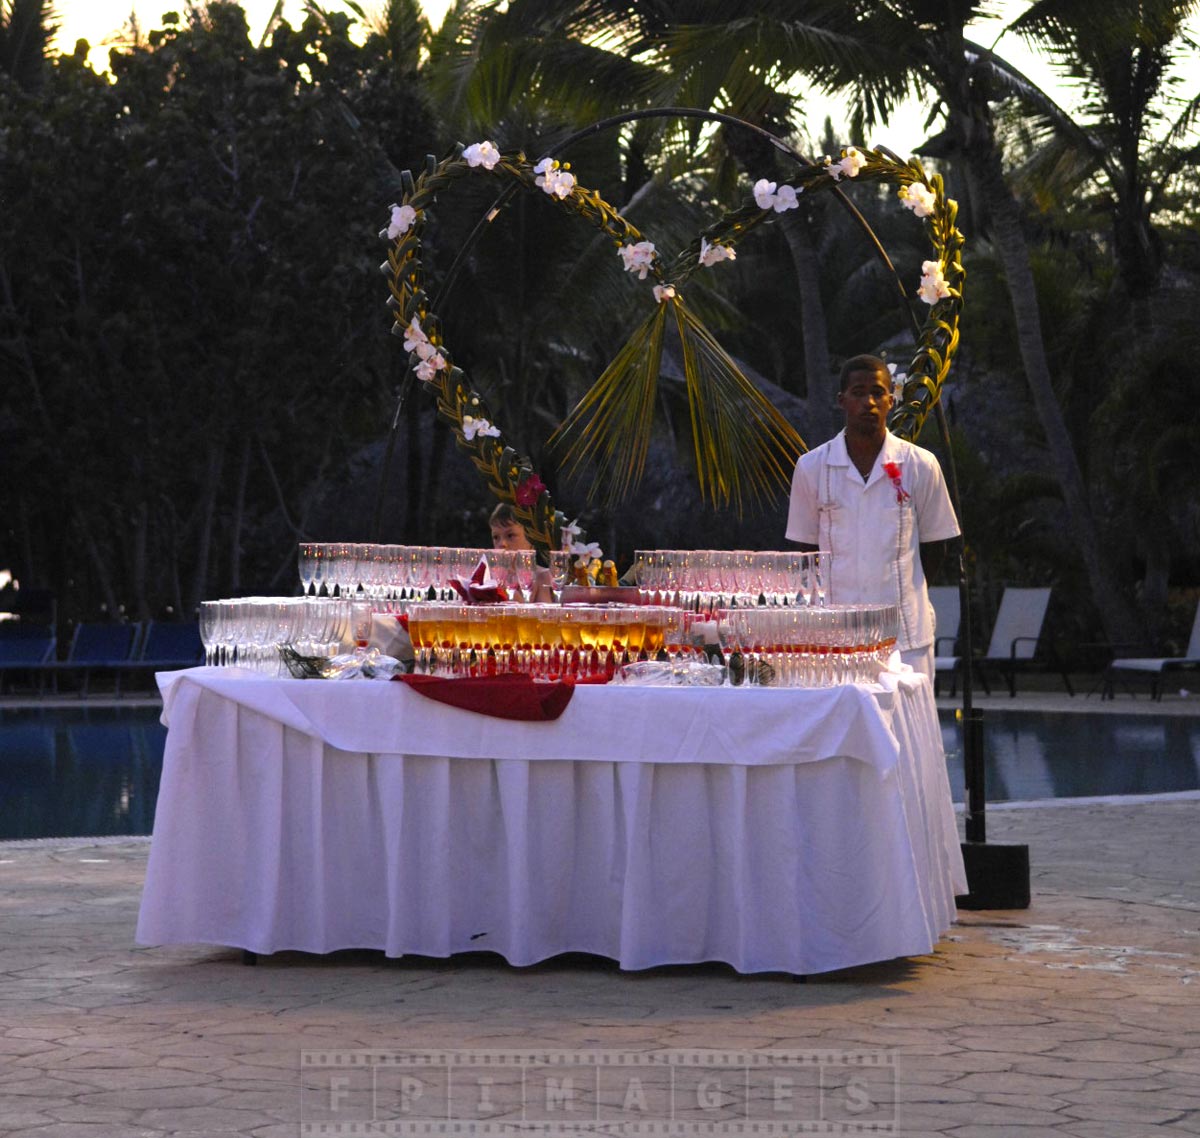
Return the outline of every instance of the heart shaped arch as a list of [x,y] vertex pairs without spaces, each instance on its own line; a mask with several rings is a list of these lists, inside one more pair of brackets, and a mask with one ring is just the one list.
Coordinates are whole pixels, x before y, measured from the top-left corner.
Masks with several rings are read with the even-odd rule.
[[[655,291],[656,307],[555,433],[552,440],[572,467],[600,458],[614,475],[609,491],[615,498],[635,487],[644,466],[665,321],[672,313],[683,345],[696,467],[702,493],[715,504],[742,507],[744,497],[761,498],[777,483],[786,489],[795,460],[806,448],[794,429],[744,376],[683,300],[679,289],[697,271],[733,257],[736,244],[753,228],[776,221],[803,194],[841,190],[842,179],[897,183],[900,199],[923,221],[934,258],[925,262],[920,294],[930,305],[900,399],[890,418],[890,429],[902,437],[914,439],[937,402],[958,343],[964,273],[956,203],[946,197],[940,175],[928,175],[916,159],[905,162],[887,149],[845,148],[839,160],[804,161],[773,135],[769,138],[799,162],[793,186],[759,182],[752,197],[702,232],[669,264],[632,224],[552,156],[533,164],[520,152],[504,154],[491,142],[459,146],[439,162],[430,157],[418,177],[402,172],[402,193],[381,236],[391,243],[382,271],[388,277],[394,332],[410,354],[410,374],[432,389],[438,410],[500,501],[511,504],[534,546],[543,551],[560,548],[566,521],[528,458],[507,444],[491,407],[457,367],[425,288],[420,239],[430,206],[457,179],[480,172],[507,180],[508,185],[484,220],[490,220],[509,195],[522,190],[541,194],[611,236],[625,264]],[[891,263],[863,219],[857,215],[889,269]],[[679,113],[725,120],[729,116],[683,110]],[[604,125],[598,124],[567,139],[558,149]],[[606,124],[620,121],[658,112],[632,112]]]

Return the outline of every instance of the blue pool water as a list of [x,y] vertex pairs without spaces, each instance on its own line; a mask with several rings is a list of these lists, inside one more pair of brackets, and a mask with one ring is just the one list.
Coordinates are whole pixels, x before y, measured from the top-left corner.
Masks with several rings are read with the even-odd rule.
[[[146,835],[152,830],[166,732],[156,707],[54,707],[0,710],[0,840],[77,836]],[[1158,793],[1200,789],[1200,719],[1140,714],[1061,714],[989,711],[985,718],[986,785],[988,801],[1022,800]],[[957,802],[963,792],[961,735],[952,712],[943,712],[941,721],[952,791]]]
[[0,710],[0,840],[77,836],[144,835],[151,833],[166,734],[156,707],[45,708]]
[[[1110,713],[1098,713],[986,712],[984,722],[985,784],[988,801],[1020,801],[1080,797],[1170,793],[1200,789],[1200,717]],[[961,728],[950,711],[939,713],[954,800],[961,801],[963,785]]]

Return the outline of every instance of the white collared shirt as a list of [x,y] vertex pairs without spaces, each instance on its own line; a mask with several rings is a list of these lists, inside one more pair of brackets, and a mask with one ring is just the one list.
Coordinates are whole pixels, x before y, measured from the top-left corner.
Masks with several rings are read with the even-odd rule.
[[[900,607],[899,649],[924,648],[934,640],[933,616],[919,555],[919,544],[951,539],[960,533],[939,463],[931,453],[889,434],[865,483],[848,455],[844,431],[828,442],[799,458],[793,478],[786,535],[789,540],[812,544],[833,555],[826,573],[827,594],[833,603],[891,603]],[[884,469],[891,463],[899,471],[895,482]]]

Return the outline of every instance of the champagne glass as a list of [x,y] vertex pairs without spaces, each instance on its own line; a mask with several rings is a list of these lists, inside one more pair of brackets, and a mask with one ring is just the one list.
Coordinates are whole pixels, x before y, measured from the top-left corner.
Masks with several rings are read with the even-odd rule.
[[666,608],[663,622],[663,649],[671,666],[672,675],[682,682],[681,657],[685,657],[685,649],[687,641],[687,614],[681,608],[672,607]]
[[243,606],[237,600],[221,600],[224,619],[220,622],[219,645],[223,652],[223,660],[226,665],[233,665],[239,663],[239,650],[245,627],[245,621],[243,615]]
[[326,595],[332,595],[333,584],[329,574],[331,559],[331,546],[327,543],[311,543],[313,551],[313,569],[312,584],[314,597],[320,597],[324,588]]
[[205,665],[212,666],[216,663],[220,640],[223,609],[221,602],[217,600],[201,601],[198,621],[201,640],[205,650]]
[[429,559],[430,551],[428,547],[420,546],[413,546],[407,548],[404,560],[404,584],[411,594],[419,594],[423,596],[429,585]]
[[531,550],[514,551],[514,581],[524,600],[528,601],[532,600],[533,583],[536,566],[536,553]]
[[298,572],[302,590],[302,595],[307,595],[312,587],[317,569],[317,563],[319,556],[319,548],[317,543],[301,543],[298,548]]
[[355,657],[364,657],[369,646],[371,636],[373,605],[369,600],[351,600],[349,604],[350,631],[355,645]]

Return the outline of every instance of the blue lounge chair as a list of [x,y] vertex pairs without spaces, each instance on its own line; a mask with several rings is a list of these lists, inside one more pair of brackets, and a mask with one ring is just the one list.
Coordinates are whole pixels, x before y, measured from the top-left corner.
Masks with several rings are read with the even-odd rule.
[[140,629],[138,623],[81,622],[76,626],[65,660],[46,663],[40,670],[43,684],[46,677],[52,678],[54,691],[58,690],[58,677],[69,674],[78,678],[80,697],[88,695],[92,675],[98,671],[113,675],[115,692],[120,692],[121,668],[133,658]]
[[12,674],[33,677],[53,658],[56,646],[56,637],[52,626],[26,623],[14,620],[0,621],[0,691],[4,690],[7,681]]
[[193,667],[204,662],[204,652],[197,621],[170,622],[164,621],[150,621],[135,660],[125,665],[125,671],[141,676],[149,675],[155,672]]

